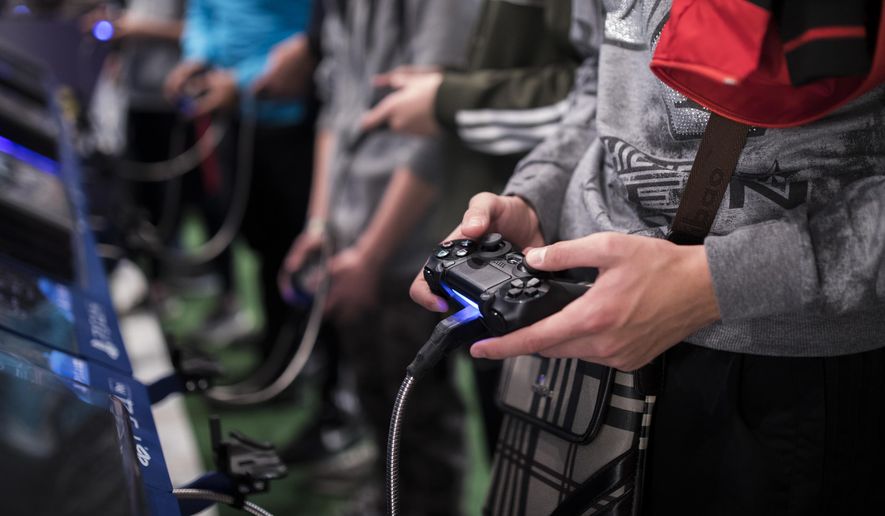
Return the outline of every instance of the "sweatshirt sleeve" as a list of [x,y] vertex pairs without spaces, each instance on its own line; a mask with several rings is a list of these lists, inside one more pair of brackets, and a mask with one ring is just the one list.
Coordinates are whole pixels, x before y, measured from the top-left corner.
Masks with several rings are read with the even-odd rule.
[[435,113],[440,124],[454,131],[465,144],[481,152],[500,155],[529,151],[546,137],[552,134],[566,109],[566,98],[574,83],[574,75],[578,62],[561,62],[542,67],[459,72],[453,71],[446,72],[436,97]]
[[885,300],[885,176],[865,177],[846,186],[837,198],[819,207],[803,206],[790,211],[780,219],[743,227],[727,235],[707,237],[705,246],[723,322],[797,312],[815,312],[835,315],[872,308]]
[[536,211],[544,237],[549,242],[556,240],[559,232],[559,217],[565,192],[577,164],[597,135],[595,120],[597,101],[597,59],[595,55],[586,59],[577,71],[575,87],[569,97],[565,114],[553,133],[521,161],[504,191],[505,195],[516,195],[526,200]]
[[[479,13],[479,0],[471,0],[452,2],[447,2],[436,0],[422,0],[406,3],[406,51],[410,65],[418,67],[437,66],[442,68],[462,65],[465,59],[467,42],[470,32]],[[405,154],[403,164],[407,166],[412,173],[431,184],[440,185],[446,172],[443,165],[446,143],[443,136],[418,139],[403,149]]]
[[204,0],[188,0],[185,15],[185,24],[181,42],[183,55],[186,60],[202,62],[211,62],[212,56],[211,24],[212,18],[211,10]]

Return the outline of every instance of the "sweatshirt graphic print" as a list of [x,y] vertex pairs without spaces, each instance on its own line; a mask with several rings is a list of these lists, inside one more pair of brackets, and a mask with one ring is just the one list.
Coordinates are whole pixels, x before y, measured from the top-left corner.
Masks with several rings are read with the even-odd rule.
[[[864,351],[885,345],[885,267],[885,91],[881,86],[818,122],[791,129],[753,129],[705,245],[723,320],[691,337],[688,341],[712,348],[767,355],[818,356]],[[577,238],[594,232],[609,231],[663,237],[676,211],[709,113],[701,106],[661,83],[647,67],[670,10],[667,0],[605,0],[602,9],[577,8],[575,24],[589,28],[594,44],[579,72],[568,113],[556,133],[534,150],[519,166],[506,191],[526,198],[536,209],[547,241]]]

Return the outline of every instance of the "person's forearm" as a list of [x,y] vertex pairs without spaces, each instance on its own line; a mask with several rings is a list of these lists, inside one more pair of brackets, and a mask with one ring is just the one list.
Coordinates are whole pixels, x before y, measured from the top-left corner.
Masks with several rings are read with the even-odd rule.
[[126,29],[130,37],[157,39],[178,42],[182,35],[183,25],[182,21],[171,21],[147,19],[140,19],[136,21],[129,21]]
[[315,139],[313,172],[311,194],[308,209],[308,221],[324,221],[328,218],[329,208],[329,184],[331,153],[334,145],[334,137],[331,131],[322,129],[318,132]]
[[355,245],[378,265],[385,263],[390,255],[409,234],[416,224],[427,212],[439,192],[434,186],[418,177],[406,168],[400,168],[393,175],[381,201],[370,222]]

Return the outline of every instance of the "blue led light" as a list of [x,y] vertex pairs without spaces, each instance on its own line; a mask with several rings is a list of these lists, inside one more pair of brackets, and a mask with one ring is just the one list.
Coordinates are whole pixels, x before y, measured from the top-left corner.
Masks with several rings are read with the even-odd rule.
[[93,27],[92,33],[95,39],[102,41],[109,41],[113,37],[114,33],[114,27],[112,23],[106,20],[99,20]]
[[13,7],[12,12],[17,15],[27,15],[31,14],[31,12],[27,5],[21,4],[20,4]]
[[442,283],[442,287],[449,295],[451,297],[458,301],[463,307],[471,307],[478,311],[479,309],[478,304],[467,297],[463,294],[457,291]]
[[475,308],[471,306],[468,306],[451,316],[453,318],[460,323],[464,323],[472,321],[477,319],[481,317],[481,313]]

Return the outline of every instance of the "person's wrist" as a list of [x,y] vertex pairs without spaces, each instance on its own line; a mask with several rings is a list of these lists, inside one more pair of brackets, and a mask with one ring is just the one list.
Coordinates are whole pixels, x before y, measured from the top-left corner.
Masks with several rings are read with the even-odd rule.
[[694,294],[695,292],[696,306],[694,311],[697,327],[704,327],[721,319],[718,301],[716,297],[711,273],[704,245],[696,245],[694,246],[678,246],[684,257],[689,277],[695,285]]
[[304,233],[314,236],[324,236],[327,231],[327,220],[323,217],[316,216],[310,218],[307,222],[304,228]]

